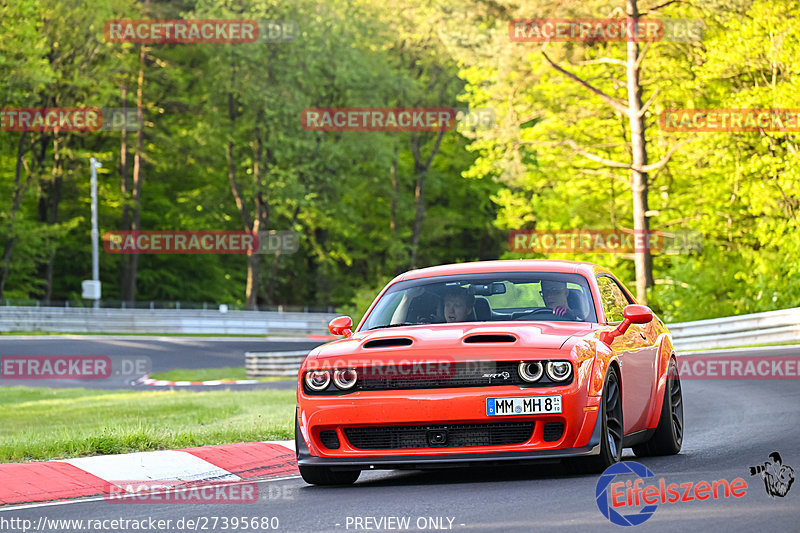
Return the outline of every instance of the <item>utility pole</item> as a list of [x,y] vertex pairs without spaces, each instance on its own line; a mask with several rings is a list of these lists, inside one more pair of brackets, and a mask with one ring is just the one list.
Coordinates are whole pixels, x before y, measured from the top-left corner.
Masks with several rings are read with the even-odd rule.
[[92,262],[92,280],[86,280],[82,282],[82,297],[88,299],[94,299],[94,308],[99,308],[99,301],[101,297],[101,285],[99,279],[99,239],[97,207],[97,168],[101,168],[102,164],[93,157],[90,158],[91,176],[91,218]]

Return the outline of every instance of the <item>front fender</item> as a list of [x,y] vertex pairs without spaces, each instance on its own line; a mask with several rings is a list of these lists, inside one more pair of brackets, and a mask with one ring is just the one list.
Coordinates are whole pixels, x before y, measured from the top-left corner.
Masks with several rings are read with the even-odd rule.
[[[588,395],[598,397],[602,396],[605,379],[608,369],[613,361],[617,360],[616,353],[601,342],[595,343],[595,358],[589,382]],[[620,376],[620,383],[623,377]]]

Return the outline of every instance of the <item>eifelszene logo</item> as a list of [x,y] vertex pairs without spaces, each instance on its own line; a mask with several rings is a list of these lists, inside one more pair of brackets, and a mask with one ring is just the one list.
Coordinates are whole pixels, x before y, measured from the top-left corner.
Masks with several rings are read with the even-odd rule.
[[[711,499],[717,500],[723,498],[740,498],[745,495],[748,487],[746,481],[740,477],[731,480],[721,479],[712,482],[703,480],[696,482],[668,483],[664,477],[655,478],[653,472],[643,465],[635,462],[627,461],[610,466],[599,478],[596,487],[596,502],[601,513],[613,523],[622,526],[638,525],[648,520],[658,508],[657,504],[700,501]],[[624,515],[623,511],[633,511]],[[653,478],[648,484],[644,481]]]
[[[609,498],[609,484],[614,487],[620,483],[611,484],[618,475],[632,474],[638,477],[633,486],[637,486],[645,478],[654,478],[654,473],[639,463],[627,461],[614,464],[605,470],[598,481],[596,487],[596,501],[599,509],[603,515],[616,525],[629,526],[641,524],[650,518],[657,508],[656,504],[648,505],[633,513],[623,515],[615,510],[616,498]],[[628,481],[621,484],[630,487],[632,482]],[[638,504],[638,493],[636,499]],[[612,488],[612,493],[616,492]]]
[[750,476],[760,475],[764,482],[766,493],[772,497],[783,497],[788,493],[795,478],[794,469],[788,465],[782,464],[781,454],[776,451],[769,454],[770,460],[760,465],[750,467]]

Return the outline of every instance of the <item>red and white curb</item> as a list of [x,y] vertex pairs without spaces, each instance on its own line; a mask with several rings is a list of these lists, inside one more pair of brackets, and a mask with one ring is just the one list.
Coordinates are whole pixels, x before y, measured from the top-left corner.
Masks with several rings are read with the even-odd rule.
[[[232,482],[258,478],[271,478],[298,475],[293,441],[242,443],[171,450],[69,459],[65,460],[24,463],[0,464],[0,505],[17,504],[109,494],[120,494],[130,489],[130,479],[144,482],[167,481],[173,486],[201,482]],[[128,479],[127,485],[117,482]]]
[[198,381],[179,381],[159,380],[144,376],[133,383],[137,385],[154,386],[160,387],[161,386],[209,386],[232,385],[241,385],[262,383],[258,380],[220,380]]

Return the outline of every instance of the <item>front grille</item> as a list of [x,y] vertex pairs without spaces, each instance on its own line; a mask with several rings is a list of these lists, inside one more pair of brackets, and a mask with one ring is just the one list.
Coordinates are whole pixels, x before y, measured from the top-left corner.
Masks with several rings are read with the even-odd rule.
[[359,379],[353,390],[371,391],[376,390],[391,390],[439,388],[481,387],[511,385],[525,387],[567,385],[572,382],[572,375],[564,382],[553,383],[545,373],[540,380],[534,383],[526,382],[519,377],[518,370],[519,361],[488,362],[436,362],[414,365],[400,365],[359,369]]
[[560,422],[549,422],[544,425],[543,431],[543,440],[547,442],[551,442],[559,440],[562,436],[564,432],[564,423]]
[[340,449],[340,443],[336,431],[332,430],[324,430],[320,432],[320,440],[323,445],[328,449]]
[[520,444],[529,440],[533,434],[534,422],[518,422],[426,425],[356,427],[344,428],[344,432],[351,445],[358,449],[394,449],[507,445]]

